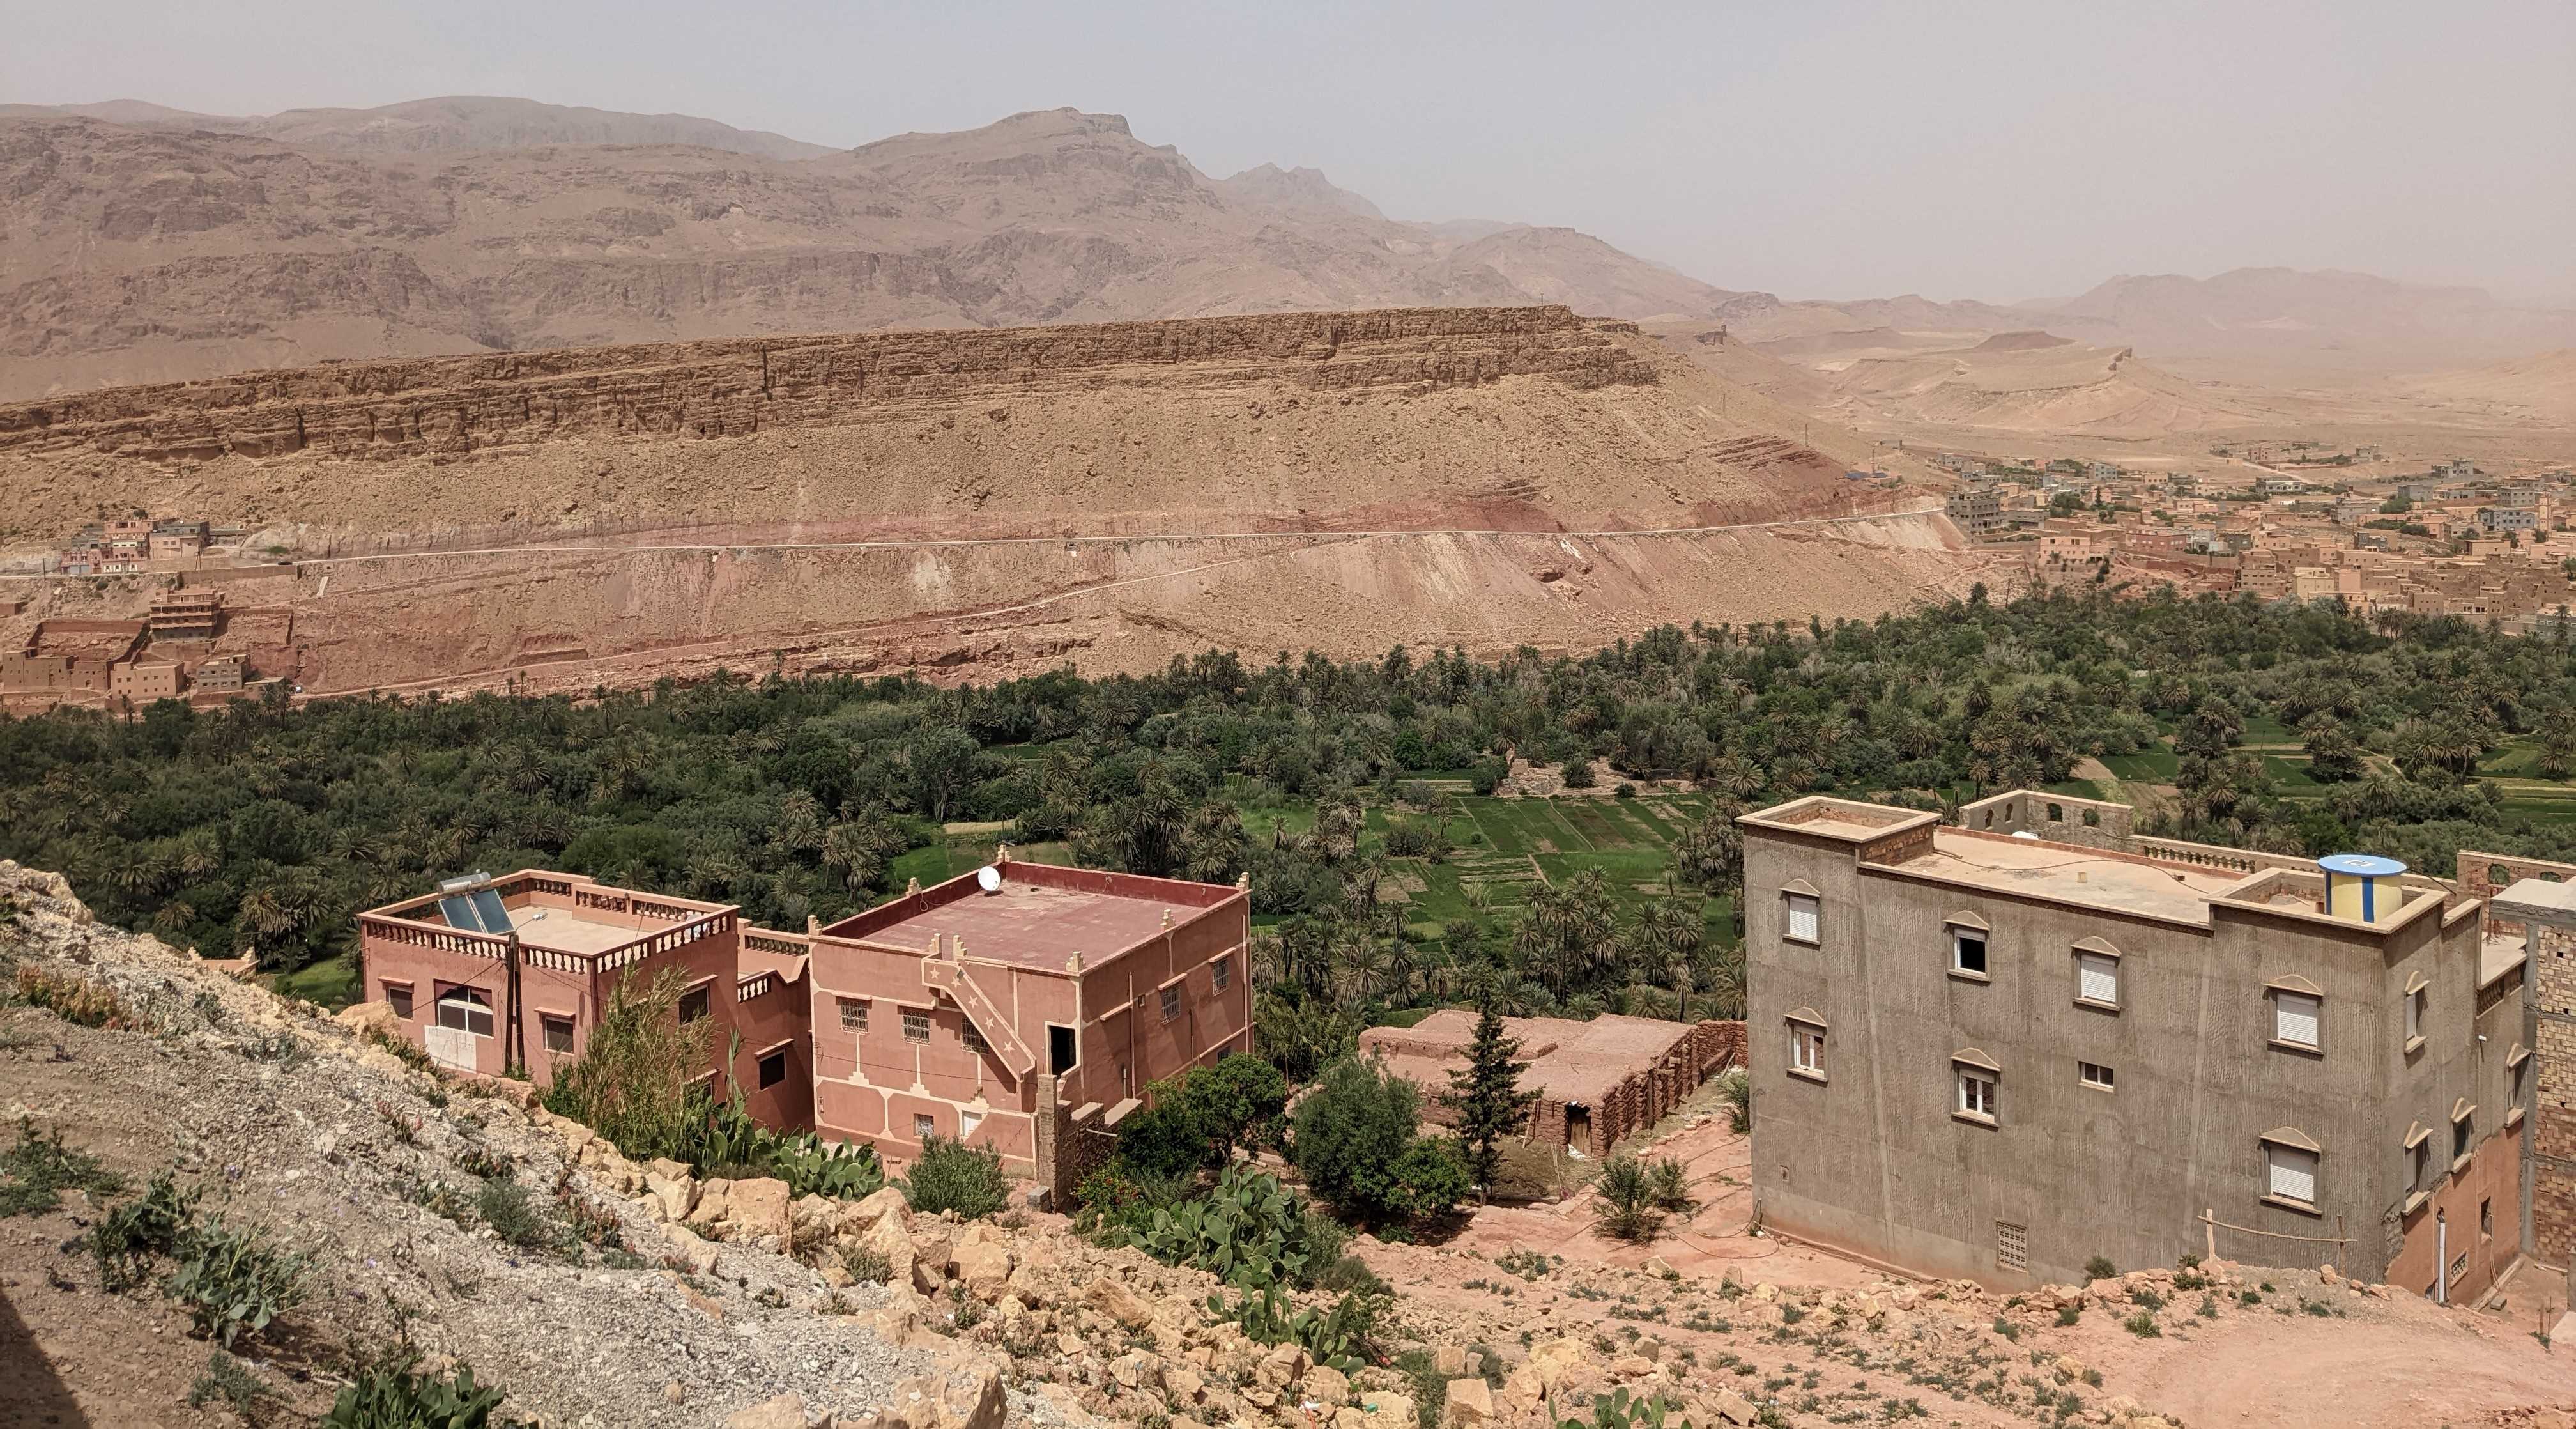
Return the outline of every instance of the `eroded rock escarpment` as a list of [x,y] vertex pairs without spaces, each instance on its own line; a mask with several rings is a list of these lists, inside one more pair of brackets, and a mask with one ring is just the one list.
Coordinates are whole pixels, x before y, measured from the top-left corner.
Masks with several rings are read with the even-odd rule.
[[1520,376],[1542,376],[1578,389],[1657,382],[1657,372],[1612,337],[1630,324],[1585,321],[1563,306],[1302,313],[1022,329],[876,333],[621,346],[488,356],[336,363],[186,383],[131,387],[0,407],[0,455],[55,455],[87,451],[129,460],[164,461],[313,454],[356,460],[447,455],[567,439],[649,434],[715,438],[856,421],[899,403],[910,407],[1148,383],[1164,386],[1223,385],[1254,377],[1319,392],[1374,388],[1426,390]]

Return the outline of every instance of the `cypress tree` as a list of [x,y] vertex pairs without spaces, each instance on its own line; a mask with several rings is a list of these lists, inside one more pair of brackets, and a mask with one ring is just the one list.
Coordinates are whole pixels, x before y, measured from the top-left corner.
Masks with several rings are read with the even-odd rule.
[[1455,1114],[1457,1134],[1466,1156],[1472,1179],[1488,1196],[1499,1167],[1502,1138],[1518,1134],[1539,1094],[1520,1090],[1519,1081],[1530,1064],[1518,1059],[1521,1041],[1507,1036],[1497,1004],[1490,996],[1481,1002],[1479,1017],[1469,1049],[1468,1066],[1448,1072],[1451,1086],[1441,1099]]

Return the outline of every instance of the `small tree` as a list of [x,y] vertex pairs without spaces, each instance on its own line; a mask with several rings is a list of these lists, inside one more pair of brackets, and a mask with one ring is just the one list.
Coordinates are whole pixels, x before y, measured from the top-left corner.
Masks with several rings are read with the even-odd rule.
[[1451,1088],[1441,1099],[1454,1113],[1456,1132],[1472,1184],[1488,1196],[1500,1163],[1502,1139],[1520,1132],[1539,1094],[1520,1090],[1520,1079],[1530,1064],[1519,1059],[1522,1042],[1505,1034],[1504,1021],[1493,999],[1484,999],[1468,1053],[1468,1066],[1448,1072]]
[[1347,1057],[1328,1067],[1296,1109],[1290,1153],[1312,1190],[1347,1217],[1368,1224],[1443,1214],[1467,1190],[1465,1166],[1445,1138],[1424,1138],[1417,1133],[1421,1097],[1412,1083],[1387,1072],[1380,1063]]
[[676,1013],[683,983],[678,969],[666,969],[647,981],[632,973],[617,981],[580,1057],[558,1065],[544,1101],[550,1110],[586,1124],[631,1159],[687,1158],[693,1136],[711,1110],[703,1096],[689,1086],[709,1062],[708,1024],[681,1024]]

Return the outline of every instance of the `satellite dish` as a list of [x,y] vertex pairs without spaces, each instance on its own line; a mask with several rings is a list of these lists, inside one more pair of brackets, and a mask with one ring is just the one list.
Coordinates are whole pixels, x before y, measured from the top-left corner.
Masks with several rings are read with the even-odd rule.
[[982,891],[989,894],[998,892],[1002,885],[1002,878],[997,868],[987,865],[977,870],[976,878]]

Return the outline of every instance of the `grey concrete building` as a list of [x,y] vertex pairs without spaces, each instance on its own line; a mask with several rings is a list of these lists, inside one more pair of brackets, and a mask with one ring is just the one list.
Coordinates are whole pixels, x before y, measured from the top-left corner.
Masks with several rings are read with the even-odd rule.
[[2019,790],[1964,807],[1955,825],[1935,814],[1820,796],[1743,816],[1754,1198],[1767,1226],[1911,1270],[2008,1286],[2078,1278],[2095,1255],[2126,1269],[2172,1264],[2187,1251],[2270,1265],[2338,1263],[2346,1273],[2452,1299],[2481,1293],[2522,1254],[2521,1143],[2531,1097],[2524,937],[2490,928],[2479,899],[2381,860],[2316,861],[2133,836],[2127,806]]

